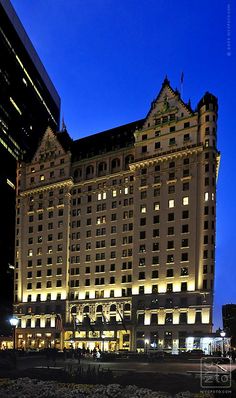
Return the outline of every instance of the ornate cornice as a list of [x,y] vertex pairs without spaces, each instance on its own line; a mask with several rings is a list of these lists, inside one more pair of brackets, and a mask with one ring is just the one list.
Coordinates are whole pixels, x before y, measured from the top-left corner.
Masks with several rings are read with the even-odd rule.
[[45,185],[38,185],[37,187],[33,188],[20,192],[20,196],[25,197],[38,192],[46,191],[54,189],[57,189],[61,187],[69,187],[71,188],[74,184],[72,178],[68,178],[70,179],[63,180],[49,184]]
[[204,144],[200,143],[198,144],[194,144],[190,146],[183,147],[170,150],[169,151],[161,152],[158,154],[153,155],[147,158],[142,158],[138,159],[129,166],[131,171],[135,171],[136,169],[148,167],[152,166],[158,163],[170,160],[170,159],[183,157],[202,152],[203,150],[203,145]]

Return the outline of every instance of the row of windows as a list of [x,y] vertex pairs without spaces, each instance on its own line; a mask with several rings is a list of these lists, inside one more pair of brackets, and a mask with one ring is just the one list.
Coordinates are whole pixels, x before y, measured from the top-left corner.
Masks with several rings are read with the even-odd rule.
[[[57,172],[56,174],[54,170],[50,171],[47,175],[45,174],[40,174],[38,178],[38,181],[42,182],[45,181],[45,178],[55,178],[57,176],[61,177],[65,176],[65,170],[66,169],[62,168],[58,170],[58,174]],[[37,180],[36,177],[30,177],[30,184],[34,184]]]
[[[48,211],[47,217],[50,218],[52,218],[56,216],[63,216],[64,212],[64,210],[63,209],[59,209],[56,215],[54,211],[51,211],[53,210]],[[28,210],[30,212],[35,210],[35,206],[32,204],[33,205],[29,205]],[[43,210],[43,204],[41,201],[38,205],[37,210]],[[49,201],[48,203],[48,207],[52,207],[54,206],[52,201]],[[40,218],[41,220],[43,219],[43,213],[41,213],[42,215]],[[63,199],[62,199],[60,204],[63,204]]]
[[[103,216],[98,216],[96,220],[96,224],[106,223],[106,215]],[[143,203],[140,207],[140,212],[143,214],[147,213],[147,205]],[[168,202],[168,208],[175,208],[175,200],[171,198]],[[80,221],[79,220],[71,222],[71,228],[80,227]],[[190,197],[186,196],[182,198],[182,205],[189,205],[189,198]],[[153,210],[160,210],[160,203],[156,201],[153,205]],[[174,221],[174,213],[168,213],[168,221]],[[208,215],[210,210],[209,206],[204,206],[204,215]],[[47,228],[49,230],[55,228],[55,223],[51,222],[52,223],[48,223]],[[182,211],[182,218],[189,218],[188,211]],[[63,228],[63,221],[57,221],[57,228]],[[124,218],[131,216],[134,213],[124,212],[123,214]],[[39,224],[37,227],[37,231],[39,232],[43,231],[43,225]],[[117,220],[117,214],[111,215],[111,220],[113,221]],[[30,223],[34,221],[34,216],[30,215],[28,220]],[[87,218],[86,225],[92,225],[92,220]],[[206,202],[209,198],[209,194],[205,192],[204,198]],[[41,212],[38,216],[38,220],[43,220],[43,215]],[[215,215],[215,210],[212,205],[211,210],[212,215]],[[29,233],[33,233],[33,227],[29,227]],[[18,218],[17,224],[19,224],[19,220]],[[214,199],[214,196],[211,198]]]
[[[99,252],[95,254],[95,261],[106,260],[106,252]],[[127,249],[123,249],[121,256],[124,257],[132,256],[133,253],[131,248]],[[214,244],[214,237],[212,234],[210,242],[208,235],[205,235],[203,239],[203,244],[210,244],[208,243]],[[167,241],[167,250],[175,250],[174,241]],[[182,239],[181,244],[181,248],[188,248],[188,239]],[[71,251],[80,251],[80,244],[76,244],[71,246]],[[139,245],[139,253],[146,253],[146,245]],[[188,253],[181,253],[181,261],[188,261]],[[124,244],[132,244],[132,236],[125,238]],[[42,255],[43,253],[42,247],[38,247],[36,251],[35,255]],[[140,240],[146,239],[146,232],[141,230],[140,235]],[[159,243],[153,243],[153,251],[159,251]],[[167,262],[173,262],[168,259],[174,259],[174,254],[167,254]],[[33,257],[34,253],[33,249],[29,249],[27,253],[29,257]],[[91,261],[92,258],[90,254],[85,255],[85,262]],[[159,237],[159,230],[153,230],[153,237]],[[116,258],[116,251],[110,251],[110,258]],[[63,261],[62,256],[57,256],[57,263],[61,263]],[[52,246],[48,246],[47,253],[53,253],[53,249]],[[57,251],[62,251],[63,249],[62,245],[57,245]],[[52,264],[52,257],[47,258],[47,264]],[[207,249],[202,252],[204,253],[203,258],[208,258],[206,257]],[[78,257],[77,262],[79,262],[79,256],[73,256],[72,258],[74,259]],[[91,248],[90,241],[87,247]],[[43,264],[39,261],[37,265]],[[157,259],[159,257],[153,257],[153,259]]]
[[[152,325],[163,324],[163,323],[159,321],[159,319],[158,314],[154,313],[152,313],[150,317],[150,325]],[[188,318],[188,313],[186,312],[180,312],[179,315],[178,323],[187,324]],[[173,324],[173,313],[170,312],[165,314],[164,323],[165,324]],[[145,323],[145,314],[138,314],[137,321],[138,325],[144,325]],[[202,321],[202,315],[200,311],[197,311],[195,317],[195,322],[193,323],[201,323]]]
[[[106,173],[108,170],[108,165],[105,161],[101,161],[97,166],[97,171],[94,165],[89,165],[85,167],[84,174],[85,178],[90,178],[94,176],[96,171],[98,175],[102,175]],[[110,165],[110,170],[111,172],[116,171],[121,169],[122,165],[121,159],[119,158],[115,158],[111,160]],[[130,155],[126,156],[124,160],[124,165],[126,169],[130,163],[134,161],[134,156],[130,154]],[[75,179],[79,179],[83,177],[83,172],[82,168],[77,168],[79,169],[74,170],[74,174],[73,174]]]
[[[163,169],[167,167],[166,164],[162,165],[159,164],[155,166],[154,169],[155,172],[160,172],[162,168],[164,168]],[[143,168],[141,169],[140,170],[140,174],[143,175],[148,174],[150,169],[151,168]],[[175,161],[170,161],[168,165],[169,170],[170,168],[174,168],[180,165],[177,165]],[[188,166],[190,162],[190,159],[188,158],[184,158],[182,162],[183,166]]]
[[[60,280],[56,280],[55,283],[55,287],[62,287],[62,281]],[[37,289],[41,289],[42,287],[42,282],[36,282],[35,287]],[[28,282],[27,285],[27,290],[29,290],[33,288],[33,284],[30,282]],[[46,287],[49,288],[53,287],[52,286],[52,281],[47,281],[46,283]]]
[[[134,176],[132,175],[128,177],[124,177],[124,179],[118,179],[120,180],[114,179],[111,182],[112,187],[113,186],[120,185],[124,183],[126,184],[134,181]],[[103,182],[105,183],[99,183],[95,185],[97,186],[87,185],[87,187],[85,189],[88,191],[86,192],[91,192],[93,190],[101,190],[107,187],[107,182]],[[71,192],[72,195],[81,194],[82,192],[81,188],[73,188]],[[103,193],[102,191],[101,194],[102,195],[100,200],[104,199],[103,198]],[[77,200],[82,198],[78,197]],[[105,197],[104,197],[105,200],[107,198]],[[76,203],[71,202],[74,204]]]
[[[31,167],[30,172],[32,173],[34,173],[38,170],[34,167]],[[50,162],[50,167],[54,167],[57,162],[53,161]],[[59,164],[61,165],[65,163],[65,159],[63,158],[61,158]],[[44,169],[44,165],[45,164],[41,163],[39,169],[39,170],[43,170]],[[43,154],[39,157],[43,159],[44,158],[44,154]],[[48,156],[52,155],[53,154],[51,151],[50,155],[48,152]],[[60,150],[59,153],[60,155]],[[35,160],[37,160],[36,158]]]
[[[117,322],[116,316],[110,316],[104,320],[104,316],[96,316],[95,320],[92,321],[92,323],[101,324],[105,322],[108,322],[112,324],[121,323],[120,318]],[[26,328],[36,327],[43,327],[43,325],[40,318],[36,318],[33,323],[32,319],[26,319]],[[179,312],[178,324],[187,324],[188,318],[187,319],[188,313],[186,312]],[[159,322],[158,314],[152,313],[150,317],[150,325],[154,325],[163,324],[162,322]],[[173,324],[173,313],[166,313],[165,315],[164,324]],[[145,314],[139,314],[137,318],[137,325],[145,325]],[[195,315],[195,323],[202,323],[202,315],[200,311],[197,311]],[[44,325],[45,328],[51,327],[51,318],[46,318]],[[136,332],[137,338],[143,338],[145,332],[140,331]],[[124,321],[128,321],[131,319],[129,314],[124,314]],[[172,338],[172,332],[164,332],[166,337],[168,334],[168,338]],[[85,317],[82,323],[86,323],[87,319]],[[156,333],[155,338],[156,340],[158,337],[158,333]]]
[[[128,270],[132,269],[132,260],[127,262],[123,262],[121,266],[121,270]],[[94,273],[104,273],[107,267],[103,264],[101,265],[96,265]],[[80,268],[71,268],[69,272],[71,276],[80,274]],[[181,276],[188,275],[188,267],[181,267],[180,274]],[[146,266],[146,258],[139,258],[139,266]],[[168,255],[166,264],[174,262],[174,255]],[[159,265],[159,257],[155,256],[157,257],[153,257],[152,262],[153,265]],[[71,263],[80,263],[80,258],[75,257],[71,257]],[[172,270],[166,270],[166,277],[174,276],[174,271]],[[114,263],[109,265],[109,270],[111,272],[116,271],[116,266]],[[53,271],[50,267],[46,271],[46,276],[53,276]],[[208,273],[208,265],[204,263],[203,268],[203,274]],[[56,275],[62,275],[62,269],[57,267]],[[91,273],[91,269],[87,266],[85,269],[85,274]],[[42,273],[39,269],[36,273],[36,277],[42,277]],[[31,271],[27,273],[27,278],[33,278],[33,274]],[[32,267],[32,261],[28,261],[28,267]],[[215,266],[211,265],[211,273],[215,272],[214,271],[214,267]],[[18,279],[18,273],[15,274],[15,279]],[[158,274],[153,273],[154,276]],[[173,271],[173,275],[171,275],[172,271]]]
[[[96,229],[96,236],[99,236],[106,235],[106,228],[103,227],[103,228]],[[78,221],[72,221],[71,226],[72,228],[76,228],[80,227],[80,221],[76,220]],[[189,212],[190,211],[186,210],[182,212],[182,219],[186,219],[189,218]],[[173,213],[169,213],[168,216],[168,221],[174,221],[175,219],[175,214]],[[124,231],[132,230],[132,224],[124,224]],[[80,232],[76,232],[78,233],[72,233],[72,239],[80,239]],[[117,233],[117,226],[111,226],[110,233]],[[158,202],[153,204],[155,205],[154,206],[155,210],[159,210],[160,206]],[[86,231],[86,237],[90,237],[92,236],[92,232],[89,230],[90,231]],[[207,214],[206,211],[205,209],[205,214]]]
[[[63,261],[63,257],[61,256],[57,256],[56,261],[56,263],[61,264]],[[50,258],[47,258],[47,265],[51,265],[53,264],[53,260],[52,257],[48,257]],[[40,259],[37,259],[36,264],[38,266],[42,266],[43,264],[41,257]],[[34,266],[33,265],[33,261],[32,260],[28,260],[27,266],[30,267]],[[42,253],[43,252],[39,253],[42,254]],[[33,256],[33,253],[32,254]]]
[[[171,137],[173,138],[169,138],[168,144],[170,147],[173,146],[177,145],[177,141],[179,145],[180,143],[180,139],[177,140],[175,137]],[[183,143],[189,143],[191,140],[191,135],[188,133],[187,133],[183,135],[182,140]],[[158,150],[158,149],[162,149],[161,146],[161,141],[159,140],[154,143],[154,148]],[[143,145],[141,148],[141,153],[147,153],[148,151],[148,147],[147,145]],[[175,126],[171,126],[169,129],[169,132],[173,132],[176,131],[175,128]]]
[[[71,213],[73,217],[77,216],[81,216],[81,209],[73,209]],[[106,216],[98,216],[96,220],[97,224],[101,223],[106,222]],[[188,205],[189,203],[189,196],[186,196],[182,197],[182,205]],[[168,207],[172,209],[175,205],[175,200],[173,199],[169,199],[168,202]],[[146,204],[142,204],[141,206],[140,204],[140,212],[142,213],[146,213],[147,209],[147,205]],[[106,206],[104,205],[98,205],[97,207],[97,211],[99,211],[106,210]],[[151,206],[153,206],[153,210],[160,210],[160,205],[159,203],[155,203]],[[124,200],[124,206],[133,204],[133,198],[130,198],[126,203]],[[88,214],[92,213],[92,206],[88,206],[90,207],[87,207],[86,212]],[[116,213],[115,213],[111,215],[111,221],[117,220],[116,219]],[[188,190],[189,189],[189,185],[188,183],[184,183],[184,190]],[[111,208],[116,208],[117,206],[117,202],[113,202]],[[143,197],[141,198],[147,198],[146,194],[141,196]],[[172,194],[172,189],[171,192]]]
[[[162,179],[163,175],[157,175],[153,177],[153,182],[154,184],[158,184],[162,182]],[[147,185],[150,180],[146,177],[142,177],[140,180],[140,186],[144,186]],[[177,177],[176,173],[173,171],[168,174],[168,181],[171,181],[176,179]],[[182,175],[183,179],[185,177],[189,177],[190,175],[190,173],[189,169],[184,169]],[[185,190],[189,189],[189,183],[188,185],[184,184],[186,185],[183,184],[182,189]]]
[[[132,282],[132,276],[130,275],[123,275],[122,278],[121,282],[123,283],[127,283]],[[105,278],[101,277],[102,278],[95,278],[94,283],[94,285],[104,285],[105,283]],[[168,293],[173,292],[173,284],[171,283],[167,283],[166,288],[166,292]],[[71,280],[70,282],[70,286],[73,287],[79,287],[79,281],[78,279],[76,280]],[[187,286],[188,286],[187,282],[181,282],[181,291],[187,291]],[[84,286],[89,286],[93,285],[90,279],[85,279],[84,284]],[[56,280],[55,283],[55,287],[62,287],[62,281],[60,280]],[[40,289],[43,287],[41,282],[36,282],[35,287],[36,289]],[[34,285],[30,282],[28,282],[27,285],[27,290],[32,290]],[[47,281],[46,284],[46,288],[52,288],[52,281]],[[140,273],[139,276],[139,280],[144,280],[145,278],[145,273]],[[139,294],[144,294],[144,286],[140,286],[139,289]],[[158,293],[158,285],[154,285],[153,289],[153,293]],[[111,277],[110,280],[110,284],[115,284],[115,277]],[[206,289],[207,287],[207,281],[206,279],[203,283],[203,288]],[[154,276],[153,278],[158,278],[158,276]],[[131,294],[131,287],[129,293]]]
[[[47,305],[46,307],[45,305],[45,309],[42,310],[42,307],[37,307],[37,306],[33,309],[32,307],[28,307],[27,312],[30,313],[34,311],[35,314],[39,314],[40,312],[47,313],[53,312],[60,313],[61,313],[61,309],[62,310],[60,305],[56,305],[55,308],[53,308]],[[42,298],[40,293],[39,292],[36,296],[36,301],[39,302],[40,302]],[[61,293],[57,293],[56,296],[56,301],[60,301],[61,299]],[[29,294],[27,296],[27,302],[32,302],[32,296],[33,295]],[[51,301],[51,293],[47,293],[46,299],[47,301]]]
[[[148,300],[139,300],[137,304],[137,309],[145,310],[146,308],[155,309],[159,309],[160,307],[171,308],[176,307],[185,308],[189,306],[189,304],[194,305],[202,305],[202,296],[196,296],[194,300],[190,302],[186,296],[175,297],[159,298],[154,294],[154,297]],[[37,308],[28,307],[27,312],[31,313],[33,309],[34,314],[40,313],[41,307],[35,307]],[[104,292],[105,291],[101,290],[96,292],[96,298],[104,297]],[[85,305],[83,309],[83,313],[85,314],[90,312],[90,308],[89,305]],[[158,285],[152,285],[152,294],[158,292]],[[124,307],[124,311],[130,311],[131,307],[129,303],[125,303]],[[111,303],[110,309],[109,307],[110,312],[116,312],[116,305]],[[96,312],[103,312],[103,305],[97,305]],[[90,293],[88,290],[85,294],[85,299],[90,299]],[[41,301],[41,294],[36,294],[36,301]],[[32,301],[32,295],[28,294],[27,299],[28,303]],[[47,301],[51,300],[51,293],[47,293],[46,297]],[[50,311],[49,305],[46,309],[41,312],[45,313],[49,313]],[[57,293],[56,300],[61,300],[61,293]],[[77,313],[77,308],[74,306],[71,312]],[[110,290],[110,296],[114,297],[114,290]],[[60,312],[58,308],[56,312]],[[74,295],[76,293],[70,293]]]
[[[27,274],[27,278],[33,278],[33,276],[40,277],[42,277],[42,272],[41,270],[37,270],[35,276],[34,273],[32,271],[28,271]],[[46,270],[46,276],[52,276],[53,274],[53,272],[51,268]],[[62,275],[62,268],[57,268],[56,271],[56,275]]]
[[[132,282],[132,275],[128,275],[126,274],[127,275],[122,275],[121,279],[121,283]],[[189,275],[187,267],[182,267],[180,270],[180,276],[187,276]],[[103,277],[101,278],[95,278],[95,285],[98,284],[105,284],[105,278]],[[166,272],[166,277],[174,277],[174,269],[167,269]],[[151,278],[159,278],[159,272],[158,270],[154,270],[153,272],[152,270]],[[139,272],[138,280],[146,279],[145,274],[145,272]],[[110,278],[110,284],[118,282],[113,275]],[[105,267],[103,264],[103,270],[95,270],[95,273],[100,272],[105,272]],[[90,267],[86,267],[85,274],[89,274],[90,272]],[[74,287],[75,280],[71,280],[71,286]],[[207,273],[207,265],[204,269],[206,272],[203,273]],[[80,285],[75,285],[78,286]]]
[[[103,211],[107,209],[106,204],[107,203],[104,203],[97,205],[96,210],[98,212]],[[81,215],[81,209],[73,209],[71,213],[73,217],[74,216],[78,216]],[[184,191],[188,191],[189,189],[189,182],[184,182],[182,185],[182,190]],[[175,185],[169,185],[168,188],[168,193],[170,194],[175,193]],[[147,191],[142,191],[140,194],[140,198],[143,199],[147,198]],[[47,216],[49,218],[53,218],[56,214],[51,210],[49,210]],[[92,206],[88,206],[86,210],[86,214],[92,213]],[[140,181],[141,186],[146,186],[147,182],[145,178]],[[58,216],[63,216],[63,209],[59,209],[57,213],[57,217]],[[209,185],[210,181],[209,177],[205,177],[205,186]],[[117,208],[117,202],[112,202],[111,207],[112,209]],[[29,211],[34,211],[34,205],[29,204],[28,212]],[[52,207],[54,206],[53,201],[49,201],[48,203],[48,207]],[[43,209],[43,204],[44,203],[40,202],[37,208],[39,209]],[[43,214],[39,215],[41,216],[38,215],[38,220],[43,219]],[[175,177],[173,173],[169,176],[171,179],[175,179]],[[215,180],[216,179],[212,178],[212,183],[214,187],[215,184]],[[160,178],[156,179],[155,178],[155,182],[160,182]],[[63,204],[63,199],[59,199],[60,204]],[[212,194],[212,200],[214,200],[214,194]],[[184,197],[183,200],[184,202]]]
[[[46,196],[50,198],[54,196],[54,195],[58,193],[54,190],[49,190],[47,196],[45,193],[40,192],[38,195],[36,194],[30,196],[29,198],[29,202],[34,202],[34,200],[38,198],[40,200],[46,197],[44,196],[46,195]],[[64,190],[65,189],[61,188],[58,191],[59,196],[64,194]]]
[[[71,234],[71,238],[72,240],[76,240],[80,239],[80,232],[76,232]],[[167,230],[167,235],[174,235],[175,231],[174,227],[168,227]],[[55,235],[51,234],[50,233],[47,237],[47,241],[51,241],[55,239]],[[80,227],[80,221],[77,221],[72,223],[72,228],[79,227]],[[208,220],[204,220],[204,230],[207,230],[209,228],[209,224]],[[105,231],[97,228],[96,233],[97,236],[106,234],[106,232],[104,233],[100,233]],[[183,219],[188,218],[188,211],[183,211],[182,213],[182,217]],[[117,227],[112,225],[111,229],[111,233],[116,233],[117,231]],[[56,239],[60,240],[63,239],[63,233],[59,232]],[[37,243],[41,243],[43,239],[42,235],[37,236]],[[172,221],[174,220],[173,215],[171,212],[169,216],[168,214],[168,221]],[[28,231],[28,232],[33,234],[34,230],[33,226],[29,226]],[[129,224],[124,224],[124,231],[128,231],[131,226],[126,227]],[[183,225],[182,230],[183,233],[188,232],[187,228]],[[145,224],[144,218],[140,219],[140,225],[145,225],[144,222]],[[215,225],[214,221],[211,221],[211,227],[214,231]],[[129,211],[131,212],[127,212],[127,218],[133,214],[133,211]],[[153,218],[154,223],[159,222],[155,215]],[[156,203],[156,207],[160,206]],[[17,234],[18,236],[18,232],[17,230]],[[101,247],[103,247],[102,245],[101,243]],[[206,210],[205,213],[206,215]],[[100,246],[95,246],[98,247]]]

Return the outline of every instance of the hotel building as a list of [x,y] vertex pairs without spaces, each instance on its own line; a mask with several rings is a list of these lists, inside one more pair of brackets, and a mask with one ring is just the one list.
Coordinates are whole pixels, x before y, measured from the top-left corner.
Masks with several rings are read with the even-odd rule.
[[166,78],[145,119],[73,141],[65,130],[58,132],[47,129],[36,152],[25,162],[19,163],[17,173],[17,205],[15,278],[14,286],[15,312],[20,321],[17,330],[17,347],[83,347],[92,349],[96,346],[106,350],[142,350],[152,348],[163,349],[177,353],[179,349],[205,348],[212,329],[212,311],[214,286],[216,186],[219,158],[217,147],[217,98],[207,92],[199,102],[196,111],[182,100],[178,91],[174,91]]

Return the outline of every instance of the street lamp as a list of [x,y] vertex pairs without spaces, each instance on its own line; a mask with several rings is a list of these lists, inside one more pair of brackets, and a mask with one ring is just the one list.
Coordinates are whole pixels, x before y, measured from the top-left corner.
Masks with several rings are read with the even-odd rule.
[[102,350],[104,353],[104,344],[105,334],[103,333],[101,334],[102,340],[102,344],[103,342],[102,346]]
[[16,347],[16,333],[15,331],[19,321],[20,320],[16,317],[12,317],[9,321],[13,329],[13,348],[15,351]]
[[149,339],[145,339],[145,349],[146,355],[148,352]]
[[222,349],[223,353],[223,356],[225,352],[225,348],[224,339],[226,335],[226,333],[222,330],[220,333],[221,338],[222,336],[223,342],[222,340],[223,346],[222,348],[224,349]]

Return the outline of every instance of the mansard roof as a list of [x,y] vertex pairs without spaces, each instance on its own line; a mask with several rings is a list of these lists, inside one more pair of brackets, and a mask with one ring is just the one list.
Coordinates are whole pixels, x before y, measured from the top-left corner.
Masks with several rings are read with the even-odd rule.
[[[174,111],[180,111],[187,116],[195,114],[190,105],[185,103],[182,99],[178,90],[173,90],[167,77],[163,81],[161,89],[155,100],[151,102],[151,107],[146,117],[130,123],[78,139],[74,141],[69,135],[64,125],[62,131],[57,132],[53,132],[59,143],[66,152],[70,151],[72,155],[72,161],[76,161],[86,159],[112,151],[133,146],[135,141],[134,132],[143,128],[146,128],[155,124],[155,119],[161,115],[165,114],[174,109]],[[206,93],[202,100],[199,103],[198,108],[204,101],[206,102],[216,98],[211,94]],[[29,161],[33,154],[28,152],[25,157],[27,156]]]
[[69,135],[67,131],[68,130],[64,130],[56,133],[55,134],[59,142],[65,151],[70,151],[73,145],[73,141],[71,137]]
[[145,119],[141,119],[124,125],[91,135],[84,138],[79,139],[73,142],[72,152],[72,156],[73,160],[81,160],[114,150],[120,149],[134,145],[134,134],[135,130],[140,129],[143,125]]

